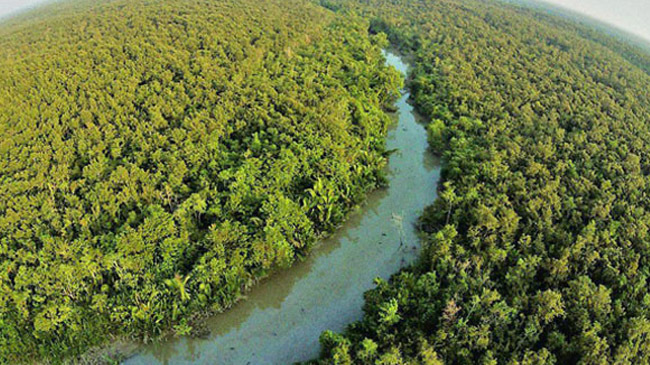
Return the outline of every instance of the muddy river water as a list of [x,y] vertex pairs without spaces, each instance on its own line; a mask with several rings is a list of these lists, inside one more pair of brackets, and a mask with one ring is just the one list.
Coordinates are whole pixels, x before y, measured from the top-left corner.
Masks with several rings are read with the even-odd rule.
[[[366,203],[349,217],[348,221],[331,236],[315,247],[308,257],[288,269],[275,273],[255,286],[244,299],[225,312],[207,320],[207,326],[211,333],[207,338],[200,339],[181,337],[145,346],[125,363],[130,365],[149,364],[288,364],[317,357],[320,349],[318,339],[321,332],[328,329],[340,331],[348,324],[361,318],[364,292],[372,288],[375,277],[386,278],[417,258],[419,246],[415,224],[423,209],[435,200],[440,171],[438,162],[427,149],[426,132],[413,108],[408,102],[409,94],[405,90],[397,102],[396,123],[388,133],[387,148],[397,150],[390,157],[388,167],[389,187],[371,193]],[[409,66],[397,55],[386,51],[387,63],[406,74]]]

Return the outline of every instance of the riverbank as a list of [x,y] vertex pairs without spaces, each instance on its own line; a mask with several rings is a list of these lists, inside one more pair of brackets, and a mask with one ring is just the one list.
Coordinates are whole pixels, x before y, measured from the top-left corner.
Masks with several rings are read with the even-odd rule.
[[[206,327],[210,334],[204,338],[177,338],[145,346],[141,353],[126,360],[127,364],[175,363],[272,364],[307,360],[319,354],[318,336],[324,329],[341,330],[362,315],[363,293],[373,287],[374,277],[385,278],[417,259],[419,246],[403,246],[399,242],[418,242],[416,223],[423,209],[434,201],[439,174],[439,164],[427,149],[426,131],[408,101],[410,95],[406,91],[397,102],[396,125],[388,132],[387,149],[397,151],[391,155],[387,169],[389,187],[371,193],[362,208],[351,214],[349,220],[330,237],[322,241],[307,258],[288,269],[277,272],[252,289],[245,300],[236,304],[229,310],[206,320]],[[400,56],[386,52],[387,62],[406,74],[408,68]]]

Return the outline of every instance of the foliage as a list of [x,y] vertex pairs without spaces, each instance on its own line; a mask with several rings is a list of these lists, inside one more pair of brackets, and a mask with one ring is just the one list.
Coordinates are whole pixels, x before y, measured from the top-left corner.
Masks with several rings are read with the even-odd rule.
[[328,0],[332,6],[354,11],[372,20],[371,31],[381,31],[414,58],[411,89],[417,107],[435,122],[428,129],[433,148],[444,155],[444,184],[436,203],[425,211],[421,219],[428,243],[420,264],[406,269],[366,294],[365,317],[342,334],[325,333],[322,338],[323,353],[319,363],[402,364],[428,363],[473,364],[638,364],[650,362],[650,289],[648,285],[650,266],[650,201],[648,197],[650,182],[650,78],[644,65],[650,64],[650,55],[606,35],[555,17],[504,4],[471,0]]
[[40,359],[58,361],[107,340],[108,334],[151,337],[173,327],[180,333],[189,332],[188,316],[200,310],[224,310],[257,278],[275,267],[288,265],[305,252],[320,234],[335,227],[369,190],[383,183],[384,137],[390,120],[381,109],[397,95],[401,77],[385,66],[380,50],[386,45],[385,35],[368,36],[368,24],[356,17],[343,17],[303,0],[175,0],[169,1],[117,0],[97,3],[88,1],[59,3],[12,20],[0,27],[0,282],[0,362],[24,362]]

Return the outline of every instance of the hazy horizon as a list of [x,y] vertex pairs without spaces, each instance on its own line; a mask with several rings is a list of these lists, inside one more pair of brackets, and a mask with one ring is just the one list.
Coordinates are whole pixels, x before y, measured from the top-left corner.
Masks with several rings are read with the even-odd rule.
[[33,7],[39,5],[48,1],[49,0],[0,0],[0,18],[4,17],[13,13]]
[[[650,21],[647,20],[650,15],[650,1],[646,0],[619,0],[615,2],[608,0],[540,0],[540,1],[573,11],[601,21],[628,32],[640,37],[650,42]],[[51,0],[0,0],[0,18],[44,3]]]
[[650,1],[646,0],[620,0],[616,1],[604,0],[540,0],[540,1],[573,11],[594,19],[601,21],[644,39],[650,42]]

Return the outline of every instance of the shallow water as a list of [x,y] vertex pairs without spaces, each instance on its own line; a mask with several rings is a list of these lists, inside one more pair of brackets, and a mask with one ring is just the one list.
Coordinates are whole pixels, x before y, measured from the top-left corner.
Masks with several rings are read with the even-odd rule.
[[[328,329],[340,331],[348,324],[361,318],[364,292],[372,288],[375,277],[386,278],[417,258],[419,246],[415,224],[423,209],[435,199],[440,170],[438,162],[427,150],[426,132],[408,101],[409,94],[405,92],[396,103],[398,123],[388,132],[387,149],[398,149],[390,158],[388,165],[389,187],[371,193],[366,203],[332,236],[316,246],[307,258],[288,269],[274,274],[254,287],[245,298],[229,310],[207,320],[211,334],[207,339],[177,338],[144,347],[140,353],[126,361],[126,364],[284,364],[308,360],[317,356],[320,350],[318,339],[321,332]],[[409,69],[399,56],[386,51],[387,62],[405,74]]]

